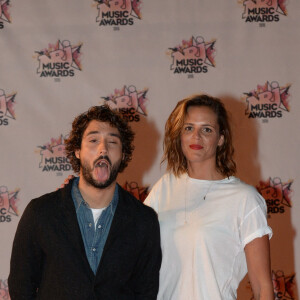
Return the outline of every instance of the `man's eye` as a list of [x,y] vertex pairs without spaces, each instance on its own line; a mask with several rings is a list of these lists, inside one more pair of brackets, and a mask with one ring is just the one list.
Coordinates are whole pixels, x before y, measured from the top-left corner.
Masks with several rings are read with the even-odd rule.
[[95,139],[93,139],[88,142],[92,143],[96,143],[98,141]]

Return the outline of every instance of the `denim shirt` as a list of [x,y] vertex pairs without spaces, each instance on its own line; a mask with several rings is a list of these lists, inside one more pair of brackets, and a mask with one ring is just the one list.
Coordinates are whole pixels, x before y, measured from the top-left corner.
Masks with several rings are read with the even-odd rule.
[[77,218],[81,232],[82,237],[84,244],[86,254],[91,268],[96,275],[97,270],[109,232],[114,214],[118,203],[118,186],[117,184],[114,193],[113,198],[108,207],[103,210],[95,226],[92,212],[87,202],[83,198],[78,188],[79,178],[75,178],[72,187],[71,195],[75,206]]

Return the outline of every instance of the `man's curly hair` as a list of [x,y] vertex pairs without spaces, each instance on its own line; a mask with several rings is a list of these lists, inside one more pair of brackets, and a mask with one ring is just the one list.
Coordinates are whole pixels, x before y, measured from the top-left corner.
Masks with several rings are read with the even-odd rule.
[[132,158],[132,153],[134,149],[133,142],[134,138],[134,134],[127,122],[122,118],[120,114],[115,111],[111,110],[108,105],[103,105],[101,106],[95,106],[91,107],[88,111],[81,114],[75,118],[72,124],[72,129],[67,139],[65,139],[65,147],[66,155],[70,162],[75,173],[79,173],[80,169],[80,161],[75,155],[75,151],[80,149],[83,135],[90,122],[94,120],[102,122],[107,122],[113,127],[117,128],[120,134],[121,138],[123,158],[121,162],[119,172],[122,172],[127,166],[129,162]]

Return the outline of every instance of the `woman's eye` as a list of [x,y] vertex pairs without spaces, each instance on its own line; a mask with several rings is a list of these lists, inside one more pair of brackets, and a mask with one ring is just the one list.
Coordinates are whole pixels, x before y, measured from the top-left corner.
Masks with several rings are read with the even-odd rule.
[[205,127],[204,129],[203,127],[203,132],[207,133],[211,133],[212,131],[212,129],[207,127]]
[[186,126],[185,129],[185,131],[191,131],[192,130],[192,126]]
[[95,139],[93,139],[88,142],[92,143],[96,143],[98,141]]

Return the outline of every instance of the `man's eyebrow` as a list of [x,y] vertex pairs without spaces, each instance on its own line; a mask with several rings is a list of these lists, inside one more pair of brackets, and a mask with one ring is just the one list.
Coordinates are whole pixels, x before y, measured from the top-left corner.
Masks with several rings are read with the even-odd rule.
[[98,131],[91,131],[87,133],[86,136],[88,136],[93,134],[97,134],[100,132]]
[[[99,134],[102,132],[98,131],[91,131],[87,133],[86,136],[92,135],[95,134]],[[121,139],[121,138],[120,134],[114,133],[109,133],[110,136],[116,137],[120,139]]]
[[120,134],[114,133],[109,133],[110,136],[116,137],[120,139],[121,139],[121,138]]

